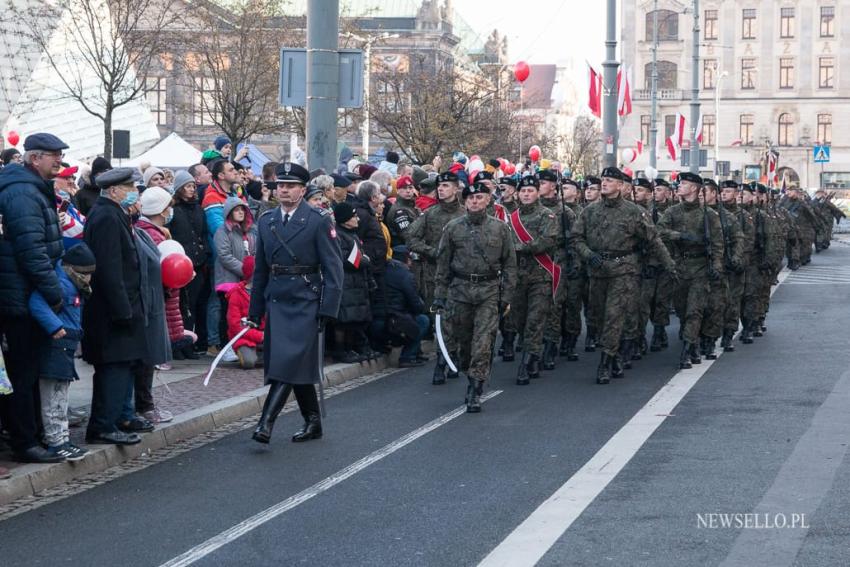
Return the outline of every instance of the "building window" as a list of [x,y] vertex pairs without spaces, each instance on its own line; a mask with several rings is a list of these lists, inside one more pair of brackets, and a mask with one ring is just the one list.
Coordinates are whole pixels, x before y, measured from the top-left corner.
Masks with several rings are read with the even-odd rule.
[[711,10],[705,10],[705,18],[704,26],[705,24],[704,39],[707,40],[718,40],[718,10],[713,9]]
[[780,12],[781,16],[780,23],[780,37],[783,39],[789,39],[794,37],[794,29],[795,7],[783,7]]
[[831,145],[832,141],[832,114],[818,114],[817,140],[818,144],[825,145]]
[[147,103],[151,112],[155,118],[158,126],[167,125],[166,116],[167,88],[166,90],[167,79],[164,77],[146,77],[144,90]]
[[410,106],[410,98],[403,81],[389,82],[380,79],[377,83],[377,100],[378,108],[382,109],[388,112],[401,112]]
[[784,58],[780,58],[780,74],[779,85],[781,89],[790,89],[794,87],[794,58]]
[[819,88],[824,89],[830,89],[834,87],[834,57],[819,57]]
[[[657,33],[658,41],[674,41],[678,40],[678,12],[667,10],[657,10],[657,20],[658,28]],[[655,16],[656,12],[652,11],[647,13],[646,18],[646,42],[654,42]]]
[[[658,80],[657,87],[659,90],[664,89],[677,89],[677,64],[667,61],[657,61],[657,66]],[[645,64],[645,88],[649,91],[652,87],[652,63]]]
[[739,136],[741,140],[742,145],[753,145],[754,116],[750,114],[742,114],[740,118]]
[[756,9],[744,9],[742,13],[743,18],[742,21],[742,39],[756,39]]
[[778,123],[778,146],[789,146],[792,144],[794,123],[791,115],[787,113],[784,113],[780,115]]
[[651,115],[641,115],[641,139],[645,144],[649,144],[650,140],[651,119]]
[[664,135],[665,139],[673,135],[675,129],[676,121],[676,115],[665,115],[665,131]]
[[212,126],[221,121],[221,114],[218,107],[214,80],[210,78],[195,78],[193,81],[193,124],[197,126]]
[[715,142],[716,128],[716,119],[715,115],[703,115],[702,140],[701,144],[704,146],[713,146]]
[[704,59],[703,64],[703,89],[714,89],[716,85],[717,60],[713,59]]
[[820,187],[826,189],[845,189],[850,188],[850,172],[821,172],[821,180]]
[[820,10],[820,37],[825,38],[830,38],[834,37],[834,24],[835,6],[822,6]]
[[741,89],[747,90],[756,89],[756,76],[757,70],[755,58],[743,58],[741,65]]

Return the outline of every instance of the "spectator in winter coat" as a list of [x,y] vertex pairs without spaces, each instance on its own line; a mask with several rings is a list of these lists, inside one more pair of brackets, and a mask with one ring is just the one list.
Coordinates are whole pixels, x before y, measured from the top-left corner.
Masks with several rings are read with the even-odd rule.
[[163,170],[159,168],[151,166],[144,171],[143,178],[143,183],[146,188],[159,187],[164,189],[168,187],[168,184]]
[[[255,261],[254,256],[246,256],[243,260],[243,280],[228,292],[227,297],[228,306],[227,310],[228,338],[232,339],[245,328],[242,322],[249,315],[250,297]],[[252,369],[256,367],[258,359],[258,350],[263,346],[265,321],[263,320],[258,328],[251,328],[234,344],[233,349],[237,355],[242,369]]]
[[91,293],[90,280],[95,268],[95,256],[85,243],[80,243],[65,254],[64,261],[57,262],[56,270],[63,293],[63,308],[56,314],[48,305],[41,293],[36,291],[30,296],[29,303],[30,310],[44,332],[38,355],[39,386],[44,444],[51,455],[59,456],[69,461],[82,460],[88,452],[70,442],[68,416],[68,396],[70,382],[79,379],[75,368],[74,355],[82,335],[82,301]]
[[65,166],[54,179],[54,190],[56,194],[56,203],[60,226],[62,230],[63,245],[66,251],[77,244],[83,241],[85,218],[79,211],[73,203],[73,198],[78,190],[74,176],[79,168]]
[[23,157],[19,150],[15,148],[8,148],[0,152],[0,168],[4,167],[13,163],[23,164]]
[[248,204],[238,184],[240,176],[232,163],[225,160],[218,160],[210,164],[210,171],[213,179],[205,194],[202,204],[205,213],[209,237],[213,252],[215,255],[215,247],[212,242],[215,234],[224,223],[225,218],[224,207],[225,201],[231,197],[236,197]]
[[212,180],[212,175],[208,168],[204,165],[199,163],[193,165],[188,168],[188,173],[194,178],[196,189],[196,197],[199,203],[203,202],[205,192]]
[[214,239],[217,260],[215,264],[214,275],[215,289],[219,298],[222,316],[219,330],[222,346],[226,343],[227,331],[227,293],[244,279],[243,262],[245,256],[255,256],[256,236],[253,227],[253,220],[247,205],[240,199],[234,197],[227,200],[223,207],[223,213],[226,220],[216,233]]
[[169,227],[172,238],[181,244],[192,263],[196,275],[188,285],[181,289],[180,308],[185,328],[195,333],[197,340],[194,346],[195,353],[205,353],[208,347],[206,317],[207,305],[211,288],[210,280],[209,257],[210,252],[207,237],[206,219],[197,197],[195,180],[189,172],[180,171],[175,175],[174,188],[174,215]]
[[80,190],[75,194],[73,198],[75,206],[83,216],[88,216],[91,209],[100,195],[100,190],[96,183],[97,176],[112,169],[111,163],[103,157],[98,157],[93,160],[91,170],[87,178],[84,176],[80,185]]
[[393,247],[393,259],[389,261],[386,272],[387,318],[386,329],[390,336],[401,340],[403,348],[399,357],[399,367],[419,366],[425,359],[421,354],[420,344],[430,325],[429,317],[425,313],[425,306],[416,289],[413,275],[410,270],[412,264],[409,251],[406,246]]
[[63,306],[63,294],[55,268],[56,261],[63,255],[63,249],[54,195],[50,180],[60,171],[62,152],[68,146],[55,136],[48,134],[32,134],[24,142],[24,165],[13,163],[0,170],[0,214],[2,221],[3,234],[0,243],[0,334],[5,334],[7,349],[4,354],[7,371],[14,389],[10,395],[0,397],[3,426],[8,430],[14,458],[22,462],[57,462],[65,459],[46,452],[39,444],[37,433],[36,397],[38,374],[37,366],[32,363],[32,354],[40,343],[40,330],[28,310],[28,296],[37,289],[53,311],[59,313]]
[[400,157],[397,152],[391,151],[386,153],[386,157],[379,165],[378,169],[381,171],[385,171],[389,173],[394,177],[398,175],[398,164]]

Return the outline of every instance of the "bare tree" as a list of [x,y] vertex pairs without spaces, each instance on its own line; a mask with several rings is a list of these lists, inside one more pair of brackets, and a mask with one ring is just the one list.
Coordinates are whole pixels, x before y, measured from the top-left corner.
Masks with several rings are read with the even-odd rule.
[[61,87],[46,85],[55,89],[58,98],[69,98],[79,103],[83,109],[103,122],[104,142],[104,157],[112,158],[112,121],[115,110],[144,96],[145,74],[152,60],[160,51],[160,35],[174,23],[177,16],[173,0],[55,0],[51,2],[27,2],[23,4],[12,3],[9,13],[20,22],[21,32],[45,57]]
[[578,116],[574,124],[572,137],[565,140],[565,152],[563,164],[575,174],[587,175],[598,171],[601,155],[601,142],[602,136],[598,123],[595,119],[585,116]]

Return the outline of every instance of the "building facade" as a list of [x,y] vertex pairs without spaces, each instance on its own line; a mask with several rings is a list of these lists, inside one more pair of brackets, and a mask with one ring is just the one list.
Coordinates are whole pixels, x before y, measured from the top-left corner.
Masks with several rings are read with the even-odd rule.
[[[763,160],[767,146],[779,152],[779,178],[805,187],[850,188],[850,114],[843,111],[850,100],[850,0],[702,0],[699,7],[700,57],[698,70],[702,119],[702,146],[708,156],[700,171],[713,175],[716,161],[729,162],[730,177],[758,179],[765,175]],[[686,138],[691,136],[690,107],[693,71],[693,15],[691,2],[675,0],[627,0],[623,1],[622,64],[633,68],[633,114],[629,116],[620,133],[621,147],[630,147],[629,140],[640,139],[649,145],[651,122],[652,55],[657,8],[657,88],[658,168],[662,173],[685,168],[669,158],[664,141],[672,134],[677,112],[687,117]],[[814,163],[813,146],[830,145],[832,161],[824,164]],[[641,170],[649,164],[649,151],[645,151],[633,165]]]

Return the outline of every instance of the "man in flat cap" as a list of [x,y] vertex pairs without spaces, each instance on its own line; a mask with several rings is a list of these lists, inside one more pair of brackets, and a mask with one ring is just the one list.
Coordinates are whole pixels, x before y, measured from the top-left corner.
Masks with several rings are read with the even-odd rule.
[[489,379],[500,310],[513,295],[517,276],[515,242],[508,225],[487,214],[487,207],[491,198],[487,186],[481,182],[463,188],[466,214],[447,223],[441,239],[437,255],[437,271],[432,311],[445,313],[451,321],[453,338],[458,348],[457,367],[466,373],[469,383],[466,396],[467,412],[474,413],[481,411],[481,400],[484,383]]
[[675,274],[675,266],[657,233],[647,212],[623,199],[620,191],[624,176],[616,167],[607,167],[602,174],[602,198],[585,209],[573,228],[572,236],[578,253],[589,266],[591,315],[599,330],[599,344],[602,348],[601,358],[597,373],[597,384],[608,384],[611,377],[623,377],[622,362],[619,358],[620,344],[628,302],[635,293],[636,277],[638,273],[638,258],[635,251],[643,245],[661,258],[665,268]]
[[12,394],[0,397],[0,410],[4,427],[9,431],[10,443],[15,459],[21,462],[57,462],[65,459],[48,453],[39,445],[37,408],[41,406],[37,392],[38,368],[32,359],[42,332],[29,312],[28,302],[31,291],[38,290],[52,309],[58,313],[62,308],[62,290],[54,267],[63,253],[63,244],[51,181],[61,169],[62,151],[69,147],[52,134],[41,133],[28,136],[24,142],[23,164],[13,161],[0,170],[0,298],[0,333],[5,335],[8,348],[4,354],[8,374],[14,389]]
[[[437,253],[443,230],[451,220],[463,216],[464,211],[459,202],[459,177],[453,172],[444,172],[437,177],[438,204],[427,209],[411,224],[406,233],[407,244],[410,250],[418,255],[422,265],[421,283],[425,284],[419,289],[427,306],[432,305],[434,298],[434,292],[437,264]],[[446,361],[439,355],[432,380],[434,384],[444,384],[447,377],[456,378],[456,374],[448,371]],[[450,349],[452,348],[450,325],[446,325],[443,330]]]
[[249,326],[258,327],[265,317],[264,348],[264,378],[270,387],[260,419],[253,433],[253,440],[269,444],[274,424],[290,394],[294,393],[305,424],[292,438],[293,443],[322,438],[323,432],[315,385],[321,378],[319,355],[321,333],[327,320],[337,318],[342,294],[343,264],[336,231],[330,216],[308,205],[303,198],[310,177],[307,169],[295,163],[285,162],[277,166],[275,197],[280,206],[260,217],[257,223],[256,258],[248,321]]

